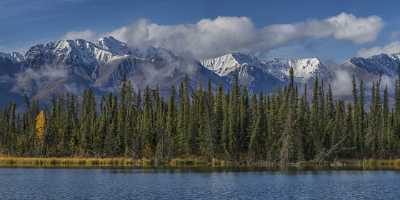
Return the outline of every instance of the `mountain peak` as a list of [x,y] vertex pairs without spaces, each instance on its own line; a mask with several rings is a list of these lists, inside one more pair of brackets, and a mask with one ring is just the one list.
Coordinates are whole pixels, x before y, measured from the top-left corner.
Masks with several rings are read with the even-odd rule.
[[395,54],[391,54],[391,57],[394,59],[400,60],[400,53],[393,53]]
[[14,62],[22,62],[24,60],[24,56],[21,54],[17,52],[8,53],[4,53],[0,52],[0,58],[3,58],[8,59]]
[[247,54],[241,53],[230,53],[219,57],[204,60],[201,62],[204,66],[218,74],[218,75],[223,76],[227,75],[230,73],[243,66],[251,66],[258,65],[261,63],[260,62],[257,58]]
[[104,43],[122,43],[122,42],[116,39],[112,36],[104,36],[106,37],[101,37],[103,38],[98,39],[98,43],[101,43],[99,44]]
[[314,57],[309,58],[287,59],[275,58],[265,62],[265,64],[270,72],[280,79],[286,79],[289,75],[289,68],[293,68],[295,77],[298,81],[303,82],[307,82],[311,78],[315,77],[316,75],[320,75],[321,70],[325,70],[324,66],[320,60],[321,59]]
[[392,55],[384,54],[377,54],[379,55],[374,55],[366,58],[362,57],[354,57],[350,59],[345,63],[350,66],[356,67],[359,69],[365,70],[369,72],[369,73],[380,74],[386,74],[390,76],[395,76],[397,73],[397,69],[400,62],[399,55],[397,54],[390,54]]
[[107,37],[100,38],[97,42],[97,45],[102,48],[109,51],[114,54],[117,55],[125,55],[129,54],[129,49],[126,43],[120,41],[111,36],[107,36]]
[[232,56],[238,63],[242,64],[249,63],[247,64],[252,63],[259,60],[257,58],[248,54],[241,53],[237,52],[238,53],[234,53],[226,54]]
[[20,54],[22,53],[16,52],[12,52],[11,55],[13,59],[14,57],[14,60],[18,62],[22,62],[24,59],[24,55]]
[[300,77],[304,79],[305,81],[311,78],[317,73],[319,73],[321,66],[321,61],[317,58],[303,58],[301,59],[293,59],[289,60],[289,66],[293,68],[294,72],[296,75],[296,77]]

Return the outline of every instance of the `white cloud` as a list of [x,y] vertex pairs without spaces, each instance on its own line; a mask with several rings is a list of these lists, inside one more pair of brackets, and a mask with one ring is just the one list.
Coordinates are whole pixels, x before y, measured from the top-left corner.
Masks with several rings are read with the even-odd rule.
[[44,66],[43,68],[37,69],[35,70],[31,68],[28,68],[25,70],[16,74],[15,84],[11,90],[12,91],[18,93],[30,92],[31,91],[35,88],[41,86],[44,82],[49,81],[54,81],[66,78],[68,77],[68,72],[65,67],[61,66]]
[[[358,44],[374,41],[379,33],[383,26],[382,18],[375,16],[361,17],[357,17],[351,14],[343,13],[339,15],[320,20],[311,20],[289,24],[279,24],[271,25],[259,28],[255,26],[251,19],[247,17],[218,17],[214,19],[203,19],[194,24],[166,25],[157,24],[144,19],[130,25],[122,27],[104,35],[112,35],[118,39],[126,42],[131,46],[137,47],[150,46],[163,47],[182,54],[188,54],[200,59],[220,55],[230,51],[268,51],[275,48],[285,46],[294,42],[300,42],[305,39],[310,38],[323,38],[330,37],[339,40],[346,40]],[[81,32],[71,32],[67,34],[68,38],[87,38],[91,39],[99,35],[90,30],[86,30]]]
[[337,15],[326,20],[326,22],[332,26],[334,31],[333,30],[333,35],[336,39],[343,40],[349,40],[359,44],[374,41],[379,33],[383,26],[383,22],[381,18],[376,16],[371,16],[364,18],[358,18],[351,14],[343,13]]
[[351,14],[341,13],[341,14],[322,20],[310,20],[303,22],[291,24],[280,24],[267,26],[261,30],[261,41],[258,45],[260,48],[272,46],[281,46],[290,42],[302,40],[308,38],[319,38],[332,37],[338,40],[346,40],[358,44],[370,42],[374,41],[384,25],[382,19],[376,16],[363,17],[357,17]]
[[369,57],[374,55],[383,54],[383,53],[388,54],[400,53],[400,41],[396,41],[383,46],[378,46],[370,48],[365,48],[361,49],[357,52],[357,56],[364,57]]
[[241,48],[245,48],[254,43],[256,39],[257,31],[250,19],[246,17],[218,17],[215,19],[204,19],[195,24],[189,24],[169,26],[161,25],[153,23],[147,20],[140,20],[132,25],[123,27],[112,32],[110,34],[119,39],[128,43],[129,45],[138,47],[145,46],[155,46],[162,47],[173,50],[178,53],[189,54],[193,55],[198,58],[213,56],[230,50],[237,50]]
[[352,93],[352,87],[348,87],[352,85],[352,77],[348,71],[342,70],[336,70],[335,73],[335,77],[331,84],[332,84],[332,90],[334,91],[334,95],[337,96],[344,96],[351,95]]
[[397,79],[386,75],[382,75],[384,76],[380,77],[381,85],[384,89],[384,87],[388,87],[389,92],[396,91],[394,90],[395,88]]
[[98,37],[97,33],[91,30],[84,30],[82,31],[73,31],[66,33],[63,37],[63,39],[83,39],[91,41],[97,39]]

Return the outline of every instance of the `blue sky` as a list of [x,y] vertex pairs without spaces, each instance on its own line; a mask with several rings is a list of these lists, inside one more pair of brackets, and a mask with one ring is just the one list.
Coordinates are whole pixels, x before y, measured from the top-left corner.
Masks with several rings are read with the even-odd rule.
[[[141,19],[148,19],[144,28],[152,24],[163,27],[169,27],[168,34],[175,29],[177,25],[193,25],[204,19],[210,19],[213,24],[218,16],[233,17],[244,16],[246,23],[250,21],[257,33],[249,33],[256,38],[263,29],[277,24],[297,24],[317,20],[321,26],[325,26],[324,21],[343,13],[348,17],[353,16],[358,19],[376,19],[368,17],[377,17],[379,22],[376,32],[376,36],[360,41],[355,38],[343,37],[333,30],[329,33],[316,36],[310,33],[292,38],[286,42],[274,43],[265,42],[267,47],[263,47],[263,41],[258,44],[254,42],[243,41],[244,49],[254,52],[259,52],[266,56],[293,57],[317,56],[326,60],[340,61],[363,52],[372,52],[388,51],[383,46],[392,44],[392,48],[398,48],[396,43],[400,38],[400,17],[399,10],[400,2],[393,0],[377,1],[355,0],[341,0],[323,1],[319,0],[299,1],[287,0],[271,1],[263,0],[257,1],[199,0],[195,1],[183,0],[148,0],[144,1],[126,0],[0,0],[0,51],[24,50],[33,44],[64,38],[67,33],[72,32],[89,31],[98,36],[126,27],[133,29],[133,24]],[[185,50],[201,57],[217,55],[224,51],[240,51],[239,44],[227,44],[231,38],[222,38],[224,42],[219,50],[212,54],[206,54],[186,48]],[[127,34],[138,34],[134,31],[129,31],[120,37],[137,45],[141,44],[136,41],[137,37],[131,37]],[[161,39],[170,39],[163,36],[158,36],[148,44],[165,44],[164,40],[160,42]],[[200,45],[209,53],[210,45]],[[220,23],[231,22],[237,18],[230,18]],[[301,30],[310,27],[306,24]],[[191,39],[193,31],[189,30]],[[166,32],[156,32],[161,35]],[[183,41],[181,45],[188,46]],[[177,48],[175,41],[173,48]],[[236,27],[236,22],[231,24]]]

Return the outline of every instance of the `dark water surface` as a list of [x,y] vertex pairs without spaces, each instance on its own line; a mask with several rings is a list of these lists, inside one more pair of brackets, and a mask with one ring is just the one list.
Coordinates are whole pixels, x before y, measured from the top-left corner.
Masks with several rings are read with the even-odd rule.
[[380,199],[391,200],[400,199],[400,172],[390,171],[329,171],[307,172],[207,172],[160,170],[117,170],[95,169],[0,169],[0,200],[97,200],[160,199],[216,199],[220,200],[237,199],[277,199],[281,200],[298,199],[328,200],[333,199],[353,200],[367,199],[373,200]]

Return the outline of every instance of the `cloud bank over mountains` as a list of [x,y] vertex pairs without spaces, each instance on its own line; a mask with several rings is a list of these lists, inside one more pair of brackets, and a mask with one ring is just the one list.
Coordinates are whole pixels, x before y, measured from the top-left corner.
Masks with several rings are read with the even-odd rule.
[[308,39],[331,38],[338,40],[349,41],[356,44],[362,44],[374,41],[384,26],[383,20],[377,16],[358,17],[348,13],[342,13],[325,19],[311,19],[306,21],[287,24],[275,24],[262,27],[257,27],[251,19],[247,17],[218,17],[214,19],[203,19],[194,24],[163,25],[155,23],[145,19],[139,20],[134,23],[106,33],[97,33],[92,30],[76,31],[65,34],[64,39],[83,39],[94,40],[103,35],[111,35],[120,40],[126,42],[131,46],[138,47],[152,46],[165,48],[184,55],[189,55],[198,59],[202,59],[221,55],[227,52],[237,51],[248,52],[252,53],[262,51],[266,52],[270,50]]

